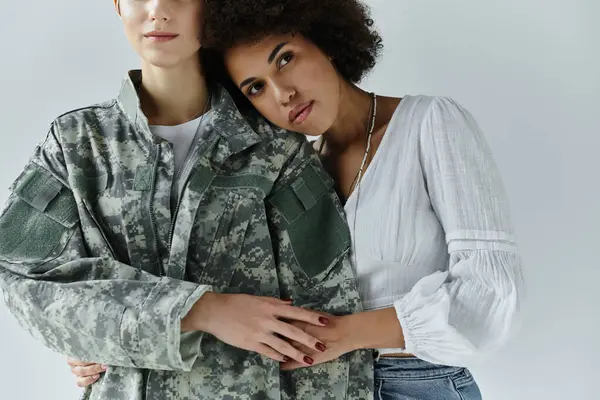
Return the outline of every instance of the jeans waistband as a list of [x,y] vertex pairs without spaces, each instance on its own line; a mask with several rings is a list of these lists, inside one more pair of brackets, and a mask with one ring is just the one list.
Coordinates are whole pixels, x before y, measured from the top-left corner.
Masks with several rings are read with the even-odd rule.
[[375,364],[375,379],[420,379],[437,378],[454,375],[464,370],[464,368],[460,367],[447,366],[432,364],[415,357],[388,357],[382,356]]

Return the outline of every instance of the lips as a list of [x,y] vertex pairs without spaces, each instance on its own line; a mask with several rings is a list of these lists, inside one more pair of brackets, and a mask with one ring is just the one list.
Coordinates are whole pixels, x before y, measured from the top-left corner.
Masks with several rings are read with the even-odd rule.
[[289,113],[289,121],[294,124],[301,124],[307,119],[311,112],[313,107],[314,102],[312,101],[306,103],[300,104],[294,107]]
[[145,33],[144,37],[152,41],[163,42],[172,40],[178,37],[180,35],[174,33],[158,31],[151,31],[153,32]]

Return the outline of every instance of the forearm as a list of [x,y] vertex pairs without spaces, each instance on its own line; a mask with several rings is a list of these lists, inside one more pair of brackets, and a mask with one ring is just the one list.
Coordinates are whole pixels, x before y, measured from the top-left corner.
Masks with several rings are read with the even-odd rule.
[[186,315],[181,321],[181,332],[201,331],[210,333],[210,326],[212,322],[211,318],[215,313],[216,307],[221,299],[222,295],[209,291],[202,295],[202,297],[195,302],[188,313]]
[[392,307],[378,310],[363,312],[343,317],[348,319],[344,325],[344,332],[351,344],[352,350],[364,349],[387,348],[404,348],[405,346],[403,331],[396,314],[395,309]]
[[201,293],[201,287],[195,284],[159,278],[108,259],[84,259],[55,267],[45,275],[20,274],[10,269],[10,265],[0,262],[0,285],[4,291],[7,304],[12,313],[29,333],[48,347],[60,353],[81,359],[129,367],[184,370],[189,368],[189,361],[198,355],[199,338],[181,335],[179,324],[182,317],[193,302]]

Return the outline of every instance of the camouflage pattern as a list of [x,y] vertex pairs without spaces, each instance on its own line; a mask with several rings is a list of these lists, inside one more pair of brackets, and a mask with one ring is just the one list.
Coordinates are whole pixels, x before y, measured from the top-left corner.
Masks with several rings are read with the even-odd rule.
[[253,399],[363,399],[372,398],[373,364],[371,351],[356,351],[324,365],[282,373],[277,362],[227,345],[208,334],[197,332],[180,333],[180,320],[206,290],[294,298],[295,304],[339,315],[361,311],[357,288],[347,256],[350,240],[342,208],[332,187],[333,183],[304,137],[274,127],[252,111],[242,117],[226,90],[216,89],[213,99],[213,117],[206,140],[202,141],[176,210],[171,209],[170,192],[174,171],[173,153],[170,144],[151,134],[135,89],[141,78],[139,70],[129,73],[116,100],[66,113],[55,120],[45,140],[38,146],[27,166],[11,187],[11,195],[0,216],[0,282],[7,305],[22,326],[47,347],[78,359],[109,364],[109,370],[85,392],[88,399],[132,400]]

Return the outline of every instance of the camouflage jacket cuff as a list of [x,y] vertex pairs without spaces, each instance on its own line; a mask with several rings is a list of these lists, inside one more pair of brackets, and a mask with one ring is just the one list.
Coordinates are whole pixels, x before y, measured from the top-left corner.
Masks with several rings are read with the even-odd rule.
[[198,332],[190,332],[186,334],[181,332],[181,320],[189,311],[195,302],[206,292],[212,290],[210,286],[202,285],[163,277],[152,290],[149,296],[138,307],[130,307],[125,310],[121,322],[121,345],[128,354],[133,364],[140,368],[159,370],[189,371],[200,352],[200,342],[202,338],[202,334]]

